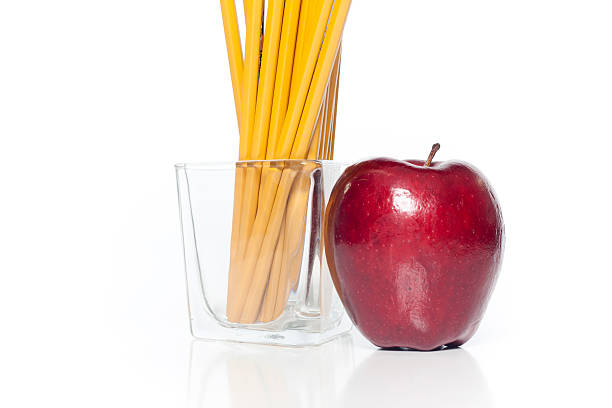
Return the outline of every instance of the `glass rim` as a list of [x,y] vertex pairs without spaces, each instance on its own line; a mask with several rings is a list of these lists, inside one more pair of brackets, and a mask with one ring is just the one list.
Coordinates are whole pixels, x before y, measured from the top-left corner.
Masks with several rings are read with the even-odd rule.
[[201,170],[218,170],[235,169],[237,164],[242,164],[246,165],[258,163],[278,164],[285,163],[303,164],[310,163],[314,163],[322,165],[345,165],[346,163],[334,160],[320,160],[298,159],[278,159],[274,160],[254,160],[232,161],[201,162],[187,163],[178,163],[174,165],[175,169],[180,170],[184,169]]

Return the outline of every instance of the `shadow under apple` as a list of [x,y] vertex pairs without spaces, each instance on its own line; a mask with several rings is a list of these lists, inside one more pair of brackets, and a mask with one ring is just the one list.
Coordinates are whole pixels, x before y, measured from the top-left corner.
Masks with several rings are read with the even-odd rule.
[[485,378],[476,360],[467,351],[458,348],[434,352],[422,352],[377,350],[355,370],[342,394],[342,407],[380,407],[403,406],[432,407],[489,407],[494,404]]

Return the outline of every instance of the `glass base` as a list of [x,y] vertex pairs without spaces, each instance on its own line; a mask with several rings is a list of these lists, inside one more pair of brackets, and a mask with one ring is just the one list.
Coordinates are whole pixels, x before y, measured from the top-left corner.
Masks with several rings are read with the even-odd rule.
[[245,326],[229,327],[213,324],[204,324],[196,322],[192,318],[191,325],[191,330],[192,334],[195,338],[207,340],[218,340],[273,345],[289,347],[300,347],[317,346],[328,342],[351,331],[351,325],[346,318],[336,328],[322,332],[314,330],[310,331],[303,328],[296,329],[274,330]]
[[293,347],[317,346],[330,341],[351,331],[352,323],[345,315],[339,320],[335,320],[332,327],[318,316],[312,317],[299,315],[295,313],[294,305],[290,304],[280,318],[270,323],[256,323],[247,325],[238,323],[231,323],[214,319],[209,316],[197,317],[198,313],[191,317],[191,333],[195,338],[207,340],[225,340],[246,343],[252,343]]

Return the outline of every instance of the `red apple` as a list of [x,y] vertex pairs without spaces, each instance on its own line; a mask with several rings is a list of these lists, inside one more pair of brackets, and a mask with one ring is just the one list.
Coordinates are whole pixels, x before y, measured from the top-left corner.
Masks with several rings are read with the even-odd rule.
[[403,161],[383,158],[364,161],[347,168],[333,189],[326,213],[325,245],[332,277],[348,313],[357,328],[375,345],[385,348],[397,347],[424,350],[458,346],[466,342],[475,332],[480,322],[493,289],[501,266],[504,242],[504,226],[501,211],[492,189],[482,174],[474,166],[460,161],[430,162],[440,146],[436,144],[427,162],[413,160]]

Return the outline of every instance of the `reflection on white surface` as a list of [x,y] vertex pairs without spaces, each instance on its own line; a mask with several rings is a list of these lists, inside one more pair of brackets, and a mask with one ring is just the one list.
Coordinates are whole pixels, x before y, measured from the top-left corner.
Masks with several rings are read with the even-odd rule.
[[464,349],[453,349],[443,351],[431,352],[389,351],[377,350],[356,368],[342,394],[342,407],[383,407],[404,406],[427,407],[488,407],[494,405],[485,379],[475,359]]
[[298,349],[218,342],[193,341],[192,345],[189,375],[188,406],[192,408],[199,407],[230,407],[234,408],[281,407],[335,407],[341,392],[354,368],[352,338],[348,335],[318,347]]

